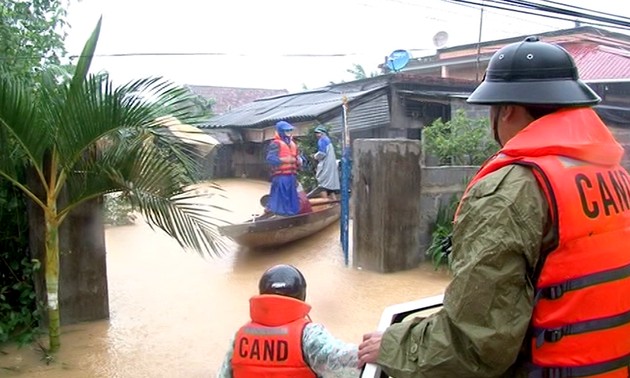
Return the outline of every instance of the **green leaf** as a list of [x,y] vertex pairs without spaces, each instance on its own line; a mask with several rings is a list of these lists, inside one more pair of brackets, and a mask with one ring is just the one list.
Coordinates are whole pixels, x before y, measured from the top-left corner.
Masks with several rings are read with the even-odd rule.
[[94,54],[100,33],[102,21],[102,15],[98,20],[97,24],[90,37],[85,44],[78,62],[71,86],[73,93],[79,90],[88,73]]

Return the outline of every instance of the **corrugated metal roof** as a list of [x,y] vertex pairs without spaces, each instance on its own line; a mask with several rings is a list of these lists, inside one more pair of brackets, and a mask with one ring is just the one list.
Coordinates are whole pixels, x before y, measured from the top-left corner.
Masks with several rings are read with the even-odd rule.
[[197,127],[203,128],[248,127],[262,127],[271,125],[280,120],[292,122],[315,120],[319,116],[336,108],[341,107],[344,95],[349,103],[366,95],[385,88],[386,83],[363,90],[343,92],[336,88],[332,90],[328,88],[317,90],[261,99],[242,106],[227,113],[213,117],[206,123]]
[[[380,127],[389,124],[390,120],[389,104],[387,92],[375,97],[375,98],[360,104],[350,109],[347,115],[348,123],[348,128],[354,131],[363,130]],[[326,124],[330,126],[333,133],[340,133],[342,129],[342,118],[340,114],[329,120],[326,120]]]
[[576,44],[564,46],[573,57],[578,68],[579,75],[582,80],[592,80],[609,79],[630,78],[630,52],[624,50],[601,46]]

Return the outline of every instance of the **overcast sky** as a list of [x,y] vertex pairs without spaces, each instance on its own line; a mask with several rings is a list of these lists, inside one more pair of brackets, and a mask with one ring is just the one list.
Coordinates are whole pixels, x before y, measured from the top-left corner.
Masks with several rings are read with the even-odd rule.
[[[181,84],[286,89],[292,92],[324,86],[332,82],[351,81],[354,77],[345,71],[360,63],[368,73],[375,71],[389,53],[397,49],[409,50],[413,58],[434,53],[433,36],[440,31],[448,33],[447,47],[477,42],[480,10],[471,7],[451,4],[441,0],[252,0],[83,0],[71,3],[68,20],[71,25],[65,44],[70,55],[78,55],[101,14],[104,20],[92,71],[107,70],[118,84],[150,76],[162,76]],[[482,41],[573,27],[574,23],[485,9],[483,22]],[[630,16],[630,0],[572,0],[570,5]],[[194,54],[198,55],[126,56],[101,56],[116,54],[154,54]]]

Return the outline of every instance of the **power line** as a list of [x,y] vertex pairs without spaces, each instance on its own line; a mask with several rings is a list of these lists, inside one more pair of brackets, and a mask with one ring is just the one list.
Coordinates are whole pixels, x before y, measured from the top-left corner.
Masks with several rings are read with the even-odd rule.
[[[630,18],[580,7],[567,5],[554,1],[541,1],[564,7],[550,6],[529,1],[515,0],[440,0],[444,2],[477,9],[488,8],[506,11],[571,22],[575,22],[575,17],[598,21],[600,22],[581,21],[591,25],[617,28],[630,30]],[[132,52],[126,53],[95,54],[94,57],[156,57],[179,56],[197,57],[210,56],[241,57],[260,57],[262,54],[248,54],[229,52]],[[351,52],[349,53],[324,53],[320,54],[306,53],[280,54],[271,54],[275,57],[300,58],[334,58],[364,56],[372,54]],[[0,61],[12,59],[37,59],[41,56],[22,56],[6,57],[0,56]],[[418,6],[426,8],[426,4],[409,3],[402,0],[388,0],[386,1],[413,6]],[[67,58],[72,60],[81,57],[80,55],[71,55]],[[583,12],[599,13],[604,16],[591,15]],[[605,16],[613,16],[620,20],[610,18]],[[411,50],[425,50],[412,48]],[[361,5],[370,6],[364,3]],[[428,8],[438,10],[432,7]],[[489,13],[499,14],[494,12]]]
[[623,19],[630,20],[630,18],[613,14],[590,9],[577,6],[564,4],[556,1],[546,0],[541,0],[541,2],[557,5],[571,8],[578,9],[584,11],[600,14],[602,15],[615,17]]
[[[502,10],[522,13],[526,14],[572,22],[576,21],[575,18],[570,18],[565,16],[570,16],[577,17],[581,19],[594,20],[599,22],[579,20],[591,25],[630,30],[630,21],[617,20],[606,17],[591,15],[572,10],[568,10],[546,6],[525,1],[497,0],[442,0],[444,1],[457,4],[463,3],[480,7],[488,7]],[[555,14],[563,14],[564,16],[555,16]]]
[[[603,12],[587,8],[569,5],[553,1],[548,1],[540,0],[543,2],[547,2],[547,3],[561,6],[562,8],[555,6],[538,3],[530,1],[518,0],[494,0],[494,2],[501,2],[515,5],[515,6],[528,8],[548,12],[558,13],[578,17],[588,17],[598,21],[607,22],[616,21],[613,19],[599,15],[604,15],[611,16],[626,21],[630,21],[630,18]],[[591,14],[589,14],[582,12],[583,10]]]

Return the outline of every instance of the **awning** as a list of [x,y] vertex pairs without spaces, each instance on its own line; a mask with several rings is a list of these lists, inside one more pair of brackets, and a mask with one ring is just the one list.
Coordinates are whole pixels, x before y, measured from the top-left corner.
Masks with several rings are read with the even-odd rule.
[[171,134],[181,140],[185,143],[193,145],[204,155],[208,154],[215,146],[221,144],[217,139],[194,126],[182,123],[176,118],[172,116],[166,116],[164,117],[160,117],[155,120],[163,126],[166,127]]

